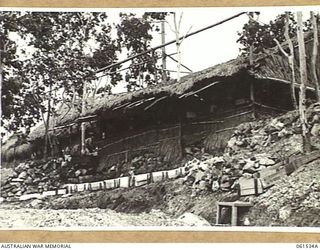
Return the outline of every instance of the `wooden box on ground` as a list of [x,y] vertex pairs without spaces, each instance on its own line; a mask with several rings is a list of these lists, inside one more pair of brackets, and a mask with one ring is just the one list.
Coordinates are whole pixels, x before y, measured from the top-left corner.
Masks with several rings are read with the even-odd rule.
[[[252,203],[248,202],[234,201],[236,202],[218,202],[217,207],[216,225],[225,225],[238,226],[240,222],[240,215],[251,207],[252,207]],[[242,209],[242,211],[241,212],[238,210]]]
[[260,194],[264,192],[261,180],[259,179],[252,179],[254,178],[248,179],[244,178],[240,178],[239,181],[239,187],[240,185],[239,191],[239,195],[241,196],[252,195],[256,195]]

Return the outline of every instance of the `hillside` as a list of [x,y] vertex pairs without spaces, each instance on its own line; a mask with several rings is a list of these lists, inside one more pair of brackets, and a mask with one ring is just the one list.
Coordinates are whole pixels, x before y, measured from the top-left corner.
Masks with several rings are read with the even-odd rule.
[[254,206],[249,212],[247,216],[254,226],[287,226],[292,227],[296,226],[311,227],[320,227],[320,171],[319,173],[320,160],[318,160],[301,167],[291,175],[278,181],[276,184],[265,193],[252,199]]
[[[87,191],[65,195],[11,203],[3,203],[0,208],[23,208],[44,209],[48,212],[48,216],[55,214],[55,209],[80,209],[86,213],[87,209],[95,209],[100,212],[112,210],[116,213],[112,215],[117,217],[117,213],[123,213],[134,216],[141,216],[146,219],[145,225],[191,225],[186,222],[175,222],[175,220],[187,217],[188,213],[199,216],[192,225],[203,225],[202,217],[212,225],[216,223],[216,205],[218,201],[250,201],[254,205],[247,214],[241,214],[249,221],[251,226],[320,226],[320,174],[318,170],[320,162],[318,151],[320,147],[320,104],[314,104],[308,110],[307,115],[308,121],[311,126],[311,139],[315,150],[311,160],[305,163],[303,159],[310,157],[302,155],[301,130],[298,121],[298,116],[296,112],[291,112],[275,118],[269,118],[239,125],[230,139],[224,152],[219,155],[213,155],[204,152],[199,144],[185,149],[187,157],[180,165],[184,164],[186,174],[175,179],[152,183],[143,186],[131,188],[119,188],[107,191]],[[255,179],[259,179],[264,187],[258,196],[242,194],[243,185]],[[13,179],[19,177],[25,169],[11,173],[6,173],[6,180],[2,179],[3,184],[9,186],[14,183]],[[266,183],[264,177],[271,173],[279,173],[279,178],[271,183]],[[42,169],[49,172],[50,166],[42,163]],[[52,178],[49,185],[54,185]],[[11,220],[4,217],[0,220]],[[20,186],[15,186],[18,191]],[[163,217],[167,222],[162,222]],[[55,221],[52,225],[57,225]]]

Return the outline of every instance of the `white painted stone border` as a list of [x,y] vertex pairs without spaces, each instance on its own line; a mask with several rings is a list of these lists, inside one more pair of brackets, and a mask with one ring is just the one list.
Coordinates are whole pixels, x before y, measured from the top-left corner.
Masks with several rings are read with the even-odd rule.
[[38,199],[50,196],[54,196],[61,195],[70,194],[78,192],[88,191],[109,190],[119,188],[127,188],[141,186],[154,182],[158,182],[170,179],[174,179],[178,177],[183,177],[186,173],[186,166],[175,169],[142,174],[137,175],[130,177],[128,176],[124,177],[120,177],[113,179],[109,179],[101,181],[88,183],[72,184],[65,184],[62,188],[54,190],[50,190],[39,193],[25,194],[20,196],[19,199],[21,201],[32,199]]

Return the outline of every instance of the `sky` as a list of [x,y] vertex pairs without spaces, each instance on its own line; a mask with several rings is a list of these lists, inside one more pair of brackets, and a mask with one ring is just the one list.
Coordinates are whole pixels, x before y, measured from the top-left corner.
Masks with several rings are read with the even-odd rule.
[[[239,49],[240,45],[236,42],[238,38],[237,32],[242,30],[243,25],[248,21],[247,15],[243,15],[232,20],[220,25],[186,38],[181,45],[181,53],[182,63],[195,72],[235,58],[239,55]],[[180,35],[183,36],[189,31],[189,33],[208,26],[230,17],[244,10],[233,8],[185,8],[183,9],[175,9],[178,19],[183,12]],[[169,24],[165,23],[166,42],[175,39],[175,35],[169,25],[170,23],[173,28],[173,16],[169,16],[167,20]],[[270,10],[260,14],[260,20],[266,22],[275,18],[278,12]],[[160,31],[158,34],[154,34],[154,39],[152,43],[152,47],[162,44]],[[167,70],[176,70],[176,63],[167,57]],[[116,93],[125,91],[125,85],[123,82],[113,89],[113,92]],[[166,47],[166,53],[171,54],[176,52],[176,47],[174,43]],[[117,20],[118,12],[111,11],[109,15],[110,20]],[[139,14],[145,12],[145,9],[132,12]],[[171,77],[176,78],[176,73],[172,72]],[[125,9],[120,11],[126,12]],[[181,70],[186,71],[183,67]],[[130,65],[128,63],[123,66]],[[167,10],[172,12],[172,9]],[[172,56],[176,58],[177,55]],[[132,9],[127,11],[132,11]]]
[[[259,22],[268,23],[278,15],[286,11],[292,11],[303,10],[304,18],[308,18],[310,10],[320,12],[320,6],[313,7],[266,7],[252,8],[218,7],[180,8],[140,8],[84,9],[56,9],[32,8],[24,9],[19,8],[18,10],[50,11],[97,11],[106,12],[108,16],[107,22],[112,23],[119,23],[119,12],[130,13],[134,13],[141,16],[144,12],[161,11],[176,12],[178,18],[182,12],[183,14],[180,33],[183,37],[188,31],[192,32],[213,24],[230,17],[242,11],[260,11]],[[239,55],[240,44],[236,42],[238,38],[237,32],[241,31],[243,26],[248,20],[247,14],[241,16],[222,24],[187,38],[182,42],[181,49],[182,63],[195,72],[235,58]],[[173,16],[169,16],[167,20],[169,24],[165,24],[166,36],[166,41],[170,41],[175,39],[175,34],[170,30],[169,23],[173,28]],[[126,92],[125,81],[113,88],[112,93]],[[153,33],[154,38],[151,45],[153,47],[161,44],[161,34],[160,33]],[[167,70],[176,70],[176,63],[167,58]],[[166,47],[166,53],[169,54],[175,53],[176,50],[175,43]],[[171,72],[171,77],[176,79],[176,73]],[[118,59],[125,59],[125,55],[120,55]],[[129,66],[130,62],[127,62],[123,67]],[[23,41],[18,45],[24,46]],[[10,10],[17,10],[14,7]],[[107,82],[107,79],[102,80]]]
[[[195,72],[235,58],[239,55],[240,44],[236,42],[239,37],[237,32],[242,30],[243,25],[249,20],[246,14],[225,23],[207,30],[185,39],[181,46],[182,63]],[[182,12],[183,14],[181,25],[181,36],[185,35],[188,31],[192,32],[210,25],[232,16],[242,11],[260,11],[259,22],[268,23],[278,15],[288,10],[292,11],[301,10],[301,7],[291,7],[245,8],[205,8],[181,8],[159,9],[121,9],[121,12],[129,12],[142,14],[146,11],[175,11],[178,18]],[[117,22],[120,10],[115,9],[107,11],[110,20]],[[166,33],[166,41],[170,41],[175,39],[175,35],[171,30],[167,23],[165,27]],[[152,47],[156,46],[161,44],[161,34],[154,34],[154,39],[152,43]],[[113,93],[125,92],[125,83],[120,84],[113,89]],[[320,11],[320,7],[304,8],[304,18],[309,18],[309,10]],[[167,69],[172,70],[176,70],[176,63],[167,58]],[[176,53],[175,43],[166,47],[166,54]],[[171,16],[167,20],[173,27],[173,17]],[[171,73],[171,75],[174,79],[176,73]],[[122,66],[128,66],[128,63]]]

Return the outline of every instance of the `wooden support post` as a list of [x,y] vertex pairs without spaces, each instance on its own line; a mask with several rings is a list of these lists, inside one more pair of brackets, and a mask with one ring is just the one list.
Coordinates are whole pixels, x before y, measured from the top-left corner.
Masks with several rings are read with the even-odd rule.
[[179,129],[179,141],[180,155],[181,159],[183,156],[183,149],[182,134],[182,121],[181,116],[180,114]]
[[258,185],[258,181],[255,177],[254,181],[254,185],[255,195],[258,196],[259,194]]
[[148,182],[149,184],[154,182],[153,178],[153,174],[151,171],[148,175]]
[[254,84],[251,80],[250,85],[250,99],[253,103],[255,101],[254,92]]
[[133,185],[131,186],[135,187],[136,186],[135,181],[135,176],[133,176],[132,179],[132,183]]
[[179,132],[178,130],[179,141],[180,155],[181,159],[184,155],[183,147],[184,149],[183,140],[183,119],[181,114],[182,114],[183,107],[179,104],[178,107],[179,116],[178,114],[179,123],[178,126]]
[[238,211],[238,207],[234,205],[233,204],[232,209],[231,222],[231,226],[237,226]]
[[131,187],[132,185],[132,176],[129,176],[128,185],[128,187]]
[[250,82],[250,100],[253,105],[252,108],[253,106],[253,113],[252,115],[254,120],[256,118],[255,109],[255,103],[254,88],[254,84],[252,80]]
[[69,126],[69,142],[71,146],[72,141],[71,137],[72,139],[72,126]]
[[221,213],[220,206],[221,205],[217,204],[217,210],[216,223],[217,225],[220,224],[220,219]]
[[128,149],[125,153],[125,161],[127,164],[128,160]]

